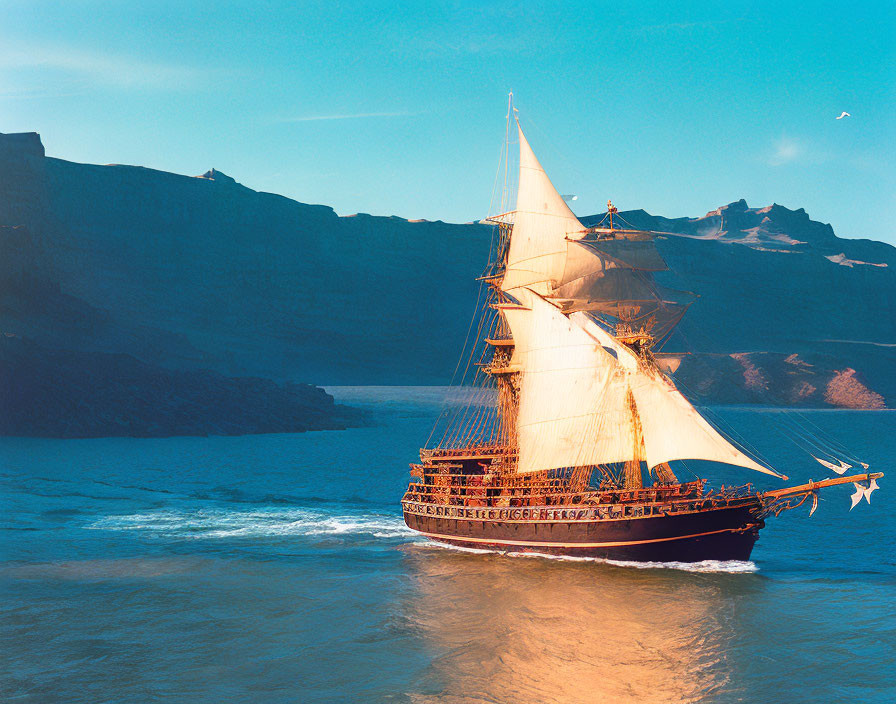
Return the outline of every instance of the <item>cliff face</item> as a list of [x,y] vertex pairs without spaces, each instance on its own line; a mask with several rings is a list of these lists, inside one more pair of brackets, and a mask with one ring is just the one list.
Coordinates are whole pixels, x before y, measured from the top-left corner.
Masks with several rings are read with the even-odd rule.
[[[32,280],[3,308],[0,329],[28,336],[39,343],[101,353],[126,352],[145,361],[175,369],[208,368],[224,374],[335,384],[446,384],[465,338],[491,236],[488,227],[365,216],[339,217],[331,209],[253,191],[214,169],[196,178],[136,167],[79,165],[43,156],[37,136],[0,135],[0,226],[0,238],[26,238],[35,261],[25,266]],[[848,396],[895,404],[896,319],[896,249],[876,241],[838,239],[830,227],[779,205],[754,210],[741,200],[698,218],[669,219],[634,210],[620,215],[635,227],[670,232],[657,242],[673,271],[662,275],[665,282],[700,294],[665,350],[694,353],[680,361],[680,374],[720,380],[705,387],[706,400],[849,405]],[[770,379],[799,377],[817,390],[813,393],[763,394],[745,380],[742,363],[734,355],[748,355],[754,367]],[[795,354],[815,371],[783,362]],[[835,392],[825,391],[834,378],[843,381]]]
[[71,437],[222,435],[340,429],[363,422],[360,412],[335,404],[333,398],[318,387],[300,384],[280,384],[264,379],[227,377],[213,372],[174,370],[149,365],[129,355],[42,348],[32,341],[4,335],[0,339],[0,435]]
[[[200,364],[223,372],[332,383],[443,382],[446,370],[454,367],[472,310],[489,235],[487,228],[358,216],[340,218],[328,207],[302,204],[277,195],[252,191],[216,171],[197,178],[126,166],[90,166],[45,157],[37,168],[25,168],[16,160],[0,161],[0,224],[25,226],[35,240],[62,291],[105,313],[120,324],[160,330],[160,338],[175,337],[202,352],[198,359],[180,347],[171,351],[170,361],[179,365]],[[109,343],[104,351],[117,351],[127,336]],[[44,207],[30,206],[44,198]]]

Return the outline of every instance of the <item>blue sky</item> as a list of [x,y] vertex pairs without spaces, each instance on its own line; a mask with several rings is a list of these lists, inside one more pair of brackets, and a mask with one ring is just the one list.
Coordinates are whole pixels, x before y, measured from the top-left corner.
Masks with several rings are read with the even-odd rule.
[[[866,3],[532,2],[523,3],[277,2],[129,2],[0,0],[0,132],[40,131],[49,155],[81,162],[138,164],[191,175],[215,167],[250,187],[333,207],[341,214],[360,212],[461,222],[479,218],[487,212],[503,137],[507,91],[513,90],[527,137],[560,191],[579,194],[574,208],[580,215],[603,211],[608,196],[622,209],[640,208],[670,217],[695,216],[742,197],[755,207],[777,202],[833,224],[838,235],[896,241],[896,120],[896,4],[874,0]],[[834,120],[845,109],[852,118]]]

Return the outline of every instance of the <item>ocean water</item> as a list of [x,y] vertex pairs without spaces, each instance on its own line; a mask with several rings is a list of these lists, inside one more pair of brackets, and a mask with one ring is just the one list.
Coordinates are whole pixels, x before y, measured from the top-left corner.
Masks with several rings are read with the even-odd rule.
[[[407,468],[441,408],[438,389],[334,389],[341,400],[370,408],[374,425],[348,431],[214,438],[60,440],[3,438],[0,447],[0,700],[20,702],[376,702],[891,702],[896,700],[896,485],[886,476],[870,502],[849,511],[851,486],[827,489],[813,517],[806,506],[769,521],[749,563],[646,565],[524,557],[436,547],[406,530],[397,505],[408,479]],[[896,413],[817,411],[795,416],[746,407],[714,411],[796,481],[831,475],[798,448],[800,426],[842,443],[876,469],[888,472],[896,453]],[[780,486],[777,480],[737,469],[712,472],[715,482]]]

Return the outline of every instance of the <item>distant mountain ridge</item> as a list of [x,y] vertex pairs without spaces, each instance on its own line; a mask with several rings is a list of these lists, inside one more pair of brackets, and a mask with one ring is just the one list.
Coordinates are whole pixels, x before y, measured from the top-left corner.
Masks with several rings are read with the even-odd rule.
[[[38,135],[0,135],[0,226],[0,237],[17,242],[17,264],[1,263],[0,267],[25,266],[42,289],[2,289],[0,331],[18,334],[50,349],[68,345],[75,351],[127,354],[170,369],[210,369],[222,374],[327,384],[443,384],[449,380],[467,332],[490,242],[489,227],[363,215],[340,217],[328,206],[303,204],[278,195],[250,190],[214,168],[197,178],[131,166],[77,164],[45,156]],[[657,244],[672,269],[660,279],[700,295],[664,351],[678,353],[676,374],[703,401],[876,406],[895,404],[896,320],[896,248],[876,241],[837,238],[831,227],[780,205],[750,209],[742,199],[697,218],[665,218],[637,210],[619,213],[633,227],[661,231]],[[581,219],[587,224],[601,219],[598,215]]]

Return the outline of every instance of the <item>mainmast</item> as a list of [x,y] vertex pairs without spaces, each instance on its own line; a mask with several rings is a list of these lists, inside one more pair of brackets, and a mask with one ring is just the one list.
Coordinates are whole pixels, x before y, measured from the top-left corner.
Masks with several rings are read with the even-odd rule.
[[629,389],[626,394],[626,401],[630,414],[630,421],[632,429],[633,446],[631,459],[625,462],[623,487],[629,489],[638,489],[643,487],[641,464],[644,454],[644,439],[637,407],[633,393]]
[[[492,376],[497,388],[497,442],[506,461],[494,463],[494,470],[500,472],[512,470],[517,442],[516,426],[519,398],[519,372],[511,364],[514,347],[514,341],[504,315],[498,314],[492,334],[484,340],[492,349],[490,362],[482,367],[484,371]],[[489,287],[489,294],[485,305],[497,309],[512,302],[501,288],[513,226],[512,220],[507,217],[510,213],[510,161],[511,125],[515,115],[512,91],[508,96],[504,145],[502,154],[503,166],[503,180],[499,210],[500,214],[486,219],[498,226],[497,241],[494,257],[484,278]]]

